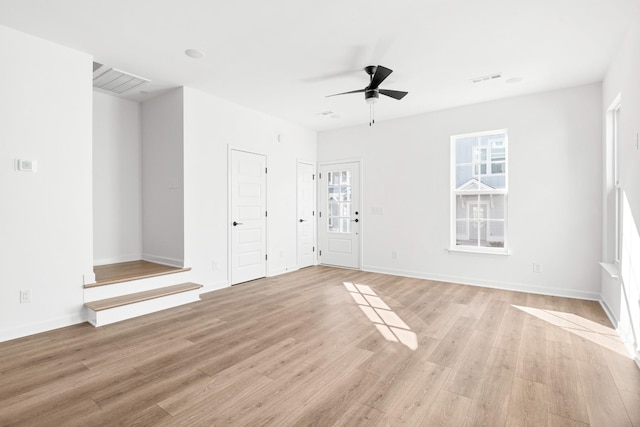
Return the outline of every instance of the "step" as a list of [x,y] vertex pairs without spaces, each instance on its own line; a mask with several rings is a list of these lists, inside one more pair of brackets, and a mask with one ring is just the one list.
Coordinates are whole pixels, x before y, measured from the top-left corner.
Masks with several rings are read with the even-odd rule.
[[94,266],[94,271],[96,278],[96,283],[88,284],[84,285],[85,289],[126,282],[148,278],[190,271],[190,267],[174,267],[142,260],[131,261],[106,265]]
[[166,309],[193,302],[199,301],[201,285],[189,282],[120,296],[84,303],[88,313],[88,319],[91,324],[97,327]]

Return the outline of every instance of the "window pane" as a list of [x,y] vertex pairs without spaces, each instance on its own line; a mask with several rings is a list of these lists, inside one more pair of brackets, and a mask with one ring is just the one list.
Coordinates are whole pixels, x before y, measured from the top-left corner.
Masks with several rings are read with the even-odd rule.
[[339,232],[339,220],[336,218],[329,218],[328,221],[328,231],[331,232]]
[[347,218],[341,218],[340,221],[340,232],[345,233],[350,233],[351,231],[351,220]]
[[341,174],[341,184],[346,185],[350,185],[351,183],[351,171],[342,171]]
[[340,200],[343,201],[351,201],[351,188],[350,186],[348,187],[341,187],[340,192]]
[[350,217],[350,203],[346,202],[348,203],[341,203],[340,206],[340,216],[346,217]]
[[329,213],[331,217],[339,217],[340,215],[339,208],[339,204],[335,202],[330,202],[329,207],[330,213]]
[[506,168],[505,167],[505,163],[503,162],[499,163],[492,163],[491,166],[491,173],[494,174],[501,174],[505,173]]
[[478,140],[475,136],[470,138],[463,138],[456,140],[456,148],[455,146],[456,154],[456,164],[471,163],[473,162],[473,156],[474,148],[477,147],[477,142]]
[[487,221],[487,246],[494,247],[504,247],[504,221]]
[[492,220],[497,219],[504,220],[505,216],[505,195],[480,195],[480,202],[487,206],[487,218]]
[[469,163],[470,164],[458,165],[456,167],[456,188],[458,188],[465,184],[473,178],[473,165]]

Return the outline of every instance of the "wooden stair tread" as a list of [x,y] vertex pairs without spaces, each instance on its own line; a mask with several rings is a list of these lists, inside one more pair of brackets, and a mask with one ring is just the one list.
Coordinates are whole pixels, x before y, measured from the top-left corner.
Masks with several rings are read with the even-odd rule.
[[88,302],[83,305],[94,311],[100,311],[108,309],[166,296],[198,289],[202,288],[204,286],[194,283],[189,282],[180,284],[135,293],[96,301]]
[[84,288],[89,288],[153,277],[189,271],[192,269],[190,268],[173,267],[141,260],[132,261],[106,265],[94,266],[94,271],[96,278],[96,283],[84,285]]

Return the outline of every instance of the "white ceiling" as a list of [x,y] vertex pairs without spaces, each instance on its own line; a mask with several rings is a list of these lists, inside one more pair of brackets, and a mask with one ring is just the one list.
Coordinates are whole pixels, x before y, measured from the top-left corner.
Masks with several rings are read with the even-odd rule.
[[[128,96],[141,101],[167,88],[185,85],[319,131],[368,123],[369,111],[362,93],[328,98],[329,94],[364,88],[369,82],[363,66],[381,64],[395,71],[380,87],[410,92],[401,102],[382,96],[374,111],[377,121],[523,94],[601,81],[630,23],[640,12],[639,0],[325,0],[321,1],[299,0],[0,0],[0,24],[92,54],[97,61],[153,80],[139,89],[150,92],[144,96],[136,90]],[[470,83],[470,78],[501,72],[502,78],[479,84]],[[204,59],[194,60],[183,53],[191,47],[206,52]],[[522,76],[522,82],[511,84],[506,80]],[[330,111],[336,116],[318,114]]]

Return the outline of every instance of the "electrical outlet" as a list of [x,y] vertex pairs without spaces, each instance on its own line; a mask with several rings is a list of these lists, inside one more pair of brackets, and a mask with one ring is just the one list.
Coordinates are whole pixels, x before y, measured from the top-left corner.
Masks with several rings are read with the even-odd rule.
[[31,302],[31,290],[20,290],[20,303],[27,303]]
[[214,271],[218,270],[218,262],[215,260],[213,260],[212,263],[212,268]]
[[392,251],[391,256],[392,259],[397,260],[398,255],[397,252],[398,251]]
[[534,262],[533,265],[533,272],[536,273],[540,273],[541,271],[541,267],[539,263]]

